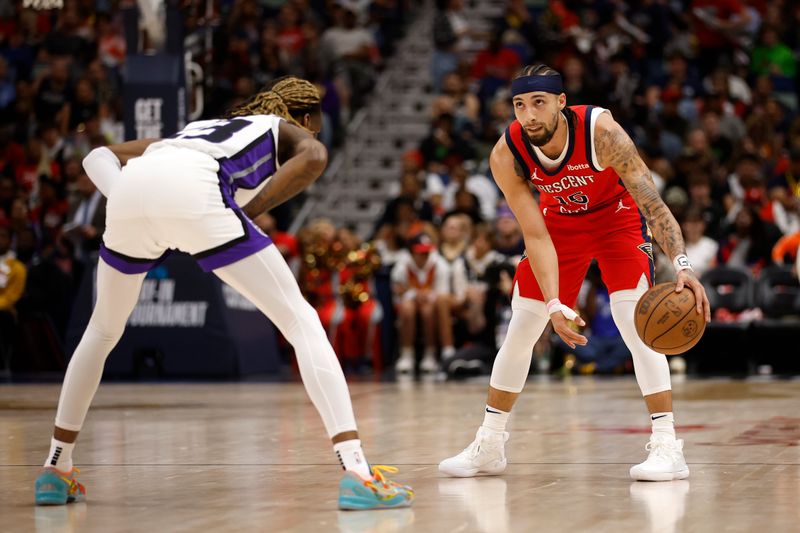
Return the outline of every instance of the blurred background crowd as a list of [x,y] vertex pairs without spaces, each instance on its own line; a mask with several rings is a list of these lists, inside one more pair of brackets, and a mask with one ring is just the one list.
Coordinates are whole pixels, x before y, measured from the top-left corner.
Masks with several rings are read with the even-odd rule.
[[[508,86],[518,68],[541,61],[562,72],[568,105],[589,104],[607,108],[633,137],[665,201],[683,227],[689,256],[699,277],[733,268],[755,283],[766,273],[793,271],[800,242],[800,124],[797,71],[800,54],[800,4],[786,0],[571,0],[508,0],[490,26],[472,27],[464,0],[437,0],[429,34],[434,48],[430,67],[430,130],[415,149],[396,153],[403,164],[371,235],[359,235],[326,219],[311,219],[295,235],[286,232],[295,213],[290,204],[256,220],[271,235],[297,275],[305,295],[314,304],[347,371],[378,371],[471,373],[488,371],[510,316],[509,298],[515,263],[524,250],[521,231],[489,174],[487,155],[514,116]],[[0,336],[4,354],[23,337],[49,336],[55,344],[63,340],[76,287],[99,246],[104,224],[104,199],[83,172],[80,161],[93,147],[123,141],[121,93],[126,51],[117,1],[109,0],[66,0],[63,9],[40,11],[23,8],[21,1],[0,1]],[[419,2],[412,0],[215,0],[210,16],[206,3],[185,2],[186,49],[199,48],[207,31],[212,31],[213,49],[194,55],[210,75],[205,94],[203,117],[215,117],[274,77],[293,73],[315,82],[322,92],[325,123],[321,140],[334,152],[345,142],[347,123],[369,99],[381,97],[370,92]],[[591,331],[590,347],[574,352],[544,336],[536,348],[539,371],[618,373],[631,371],[629,356],[611,319],[607,292],[596,268],[590,270],[577,304]],[[716,306],[716,321],[759,320],[765,314],[756,298],[737,306]],[[673,279],[671,261],[656,250],[657,282]]]

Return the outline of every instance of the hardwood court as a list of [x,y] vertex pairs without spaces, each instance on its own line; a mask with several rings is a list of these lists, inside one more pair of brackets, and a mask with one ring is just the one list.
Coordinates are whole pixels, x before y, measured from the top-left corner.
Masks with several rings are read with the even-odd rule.
[[649,426],[634,379],[600,380],[587,378],[568,381],[531,381],[512,418],[508,469],[502,477],[452,479],[440,477],[435,464],[468,444],[481,420],[486,383],[359,383],[351,385],[361,432],[370,460],[400,466],[399,480],[413,484],[418,496],[412,509],[369,512],[339,512],[334,505],[340,472],[320,422],[299,384],[102,385],[74,456],[88,490],[88,503],[59,507],[33,507],[32,485],[46,452],[59,389],[57,385],[0,385],[0,471],[4,487],[0,531],[41,532],[95,531],[100,532],[288,531],[299,532],[616,532],[789,532],[800,528],[800,381],[749,382],[713,380],[676,383],[676,418],[691,470],[689,480],[666,483],[631,482],[628,467],[644,459]]

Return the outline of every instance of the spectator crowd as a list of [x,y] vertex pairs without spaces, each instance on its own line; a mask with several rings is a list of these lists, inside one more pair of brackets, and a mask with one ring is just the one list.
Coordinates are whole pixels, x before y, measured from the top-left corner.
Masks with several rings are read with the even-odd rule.
[[[285,233],[291,213],[279,210],[256,221],[273,236],[299,277],[304,292],[317,309],[342,360],[350,370],[395,366],[399,372],[480,371],[488,369],[508,322],[514,264],[524,250],[522,233],[489,174],[487,155],[514,116],[508,85],[521,65],[543,62],[562,72],[568,105],[590,104],[608,109],[632,136],[661,193],[683,228],[688,254],[699,276],[720,264],[745,269],[755,277],[772,264],[796,265],[800,231],[800,123],[797,76],[800,47],[800,5],[786,0],[658,0],[641,1],[509,0],[490,28],[471,17],[462,0],[437,0],[432,35],[430,131],[416,149],[403,154],[394,194],[367,241],[325,220],[313,220],[295,236]],[[83,173],[79,160],[93,147],[122,140],[121,74],[126,52],[117,3],[67,0],[62,10],[36,11],[8,2],[0,7],[0,249],[6,268],[0,270],[0,326],[6,331],[22,315],[46,315],[61,335],[69,315],[70,298],[102,235],[104,200]],[[213,80],[206,96],[206,114],[214,117],[276,76],[295,73],[314,81],[323,93],[323,141],[333,149],[341,142],[343,127],[363,102],[397,41],[413,1],[234,0],[216,2],[212,21],[206,18],[205,3],[189,2],[184,6],[186,45]],[[597,339],[597,352],[577,355],[585,371],[616,372],[631,370],[606,309],[608,295],[597,272],[591,270],[577,304]],[[673,278],[670,261],[657,252],[657,282]],[[213,27],[213,50],[202,51],[203,34]],[[541,362],[552,349],[546,338],[536,347]]]

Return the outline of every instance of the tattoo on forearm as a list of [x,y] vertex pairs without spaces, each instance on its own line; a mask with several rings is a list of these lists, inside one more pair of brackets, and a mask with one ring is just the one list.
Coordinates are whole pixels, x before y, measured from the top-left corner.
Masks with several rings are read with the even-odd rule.
[[658,193],[649,170],[640,157],[631,139],[621,130],[598,130],[595,140],[596,151],[601,163],[606,167],[613,167],[622,179],[627,189],[642,212],[656,240],[671,259],[685,252],[685,246],[680,227],[672,214]]

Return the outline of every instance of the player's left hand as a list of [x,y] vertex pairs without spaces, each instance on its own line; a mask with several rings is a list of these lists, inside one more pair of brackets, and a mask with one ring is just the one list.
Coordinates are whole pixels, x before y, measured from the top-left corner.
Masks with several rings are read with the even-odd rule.
[[678,271],[677,276],[675,292],[679,292],[686,287],[693,291],[697,305],[696,309],[698,313],[704,315],[707,324],[711,319],[710,304],[703,286],[691,270],[685,269]]
[[570,321],[579,326],[585,326],[585,321],[570,308],[562,304],[560,309],[550,315],[554,330],[570,348],[575,349],[577,345],[586,345],[588,341],[586,337],[576,331],[570,324]]

